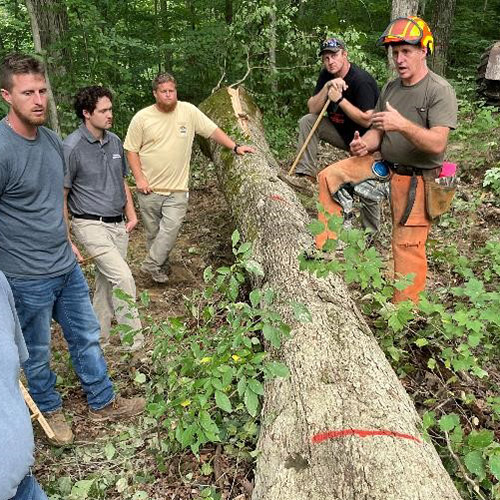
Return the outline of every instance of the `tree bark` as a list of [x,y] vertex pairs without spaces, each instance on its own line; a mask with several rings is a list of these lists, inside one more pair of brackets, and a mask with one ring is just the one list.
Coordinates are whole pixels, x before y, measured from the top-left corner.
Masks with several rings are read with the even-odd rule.
[[278,74],[276,60],[277,34],[277,25],[276,8],[277,10],[276,0],[271,0],[270,4],[269,25],[269,65],[270,69],[271,89],[272,92],[275,96],[278,92]]
[[447,63],[447,57],[456,3],[456,0],[442,0],[435,3],[431,26],[434,38],[434,52],[430,60],[432,69],[437,73],[444,76],[446,71]]
[[[64,9],[65,20],[52,18],[51,10],[44,10],[49,7],[46,3],[52,3],[51,1],[45,2],[42,0],[25,0],[27,9],[30,18],[34,47],[36,52],[43,55],[50,47],[53,42],[59,41],[60,31],[58,29],[67,30],[67,17],[66,12]],[[57,62],[46,66],[45,76],[47,85],[49,112],[49,126],[59,135],[61,135],[61,129],[58,117],[56,101],[52,87],[50,75],[52,72],[57,73],[61,73],[61,69],[57,69]],[[57,60],[57,54],[55,59]]]
[[[421,422],[412,402],[382,352],[340,278],[334,275],[322,280],[299,270],[298,255],[313,242],[307,228],[309,217],[291,189],[277,178],[278,166],[271,153],[261,124],[259,111],[246,93],[240,89],[240,109],[237,96],[230,97],[228,89],[221,89],[199,106],[221,127],[239,135],[238,140],[254,143],[257,153],[238,158],[214,143],[210,144],[220,186],[230,206],[237,225],[245,240],[253,242],[254,257],[263,267],[265,276],[252,284],[265,288],[270,287],[278,293],[276,308],[286,322],[292,326],[292,335],[274,355],[288,366],[292,375],[287,379],[277,379],[266,383],[261,423],[253,500],[293,499],[302,500],[460,500],[459,495],[432,445],[421,439]],[[294,318],[291,302],[306,304],[313,321],[299,324]],[[356,429],[369,431],[363,438]]]
[[418,15],[419,0],[392,0],[391,19],[394,19],[398,17],[405,17],[414,15]]
[[232,24],[233,20],[233,0],[225,0],[225,11],[224,9],[225,15],[225,21],[228,26]]

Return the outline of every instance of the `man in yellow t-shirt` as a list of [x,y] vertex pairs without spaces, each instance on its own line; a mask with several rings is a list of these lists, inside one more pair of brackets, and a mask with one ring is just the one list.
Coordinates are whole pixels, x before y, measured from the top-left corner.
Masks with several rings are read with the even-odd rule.
[[169,281],[162,269],[175,243],[178,232],[187,211],[189,174],[192,146],[195,134],[211,139],[240,155],[254,152],[251,147],[237,144],[212,121],[192,104],[177,100],[176,82],[173,76],[167,73],[158,75],[153,81],[153,93],[156,103],[139,111],[132,119],[124,143],[129,164],[136,181],[138,200],[147,237],[148,254],[141,267],[141,271],[149,275],[157,284]]

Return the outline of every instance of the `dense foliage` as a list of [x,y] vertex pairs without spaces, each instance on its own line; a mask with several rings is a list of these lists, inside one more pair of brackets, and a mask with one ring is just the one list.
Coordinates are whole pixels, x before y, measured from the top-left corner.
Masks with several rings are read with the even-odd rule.
[[[272,117],[273,128],[293,123],[303,111],[306,99],[314,85],[319,67],[317,52],[318,41],[330,32],[340,35],[348,42],[352,60],[361,62],[383,83],[385,52],[374,44],[390,18],[391,1],[383,0],[364,2],[350,0],[345,2],[310,0],[198,0],[173,1],[169,0],[64,0],[68,18],[67,31],[60,34],[60,46],[64,47],[62,60],[53,60],[59,47],[48,47],[44,56],[67,70],[61,76],[55,76],[53,83],[59,94],[69,97],[58,103],[62,130],[68,132],[75,124],[69,98],[79,87],[90,84],[107,84],[115,93],[116,122],[115,129],[122,136],[133,113],[151,101],[150,82],[156,72],[166,70],[173,72],[178,80],[181,98],[198,104],[218,85],[232,84],[241,80],[253,92],[262,108]],[[479,8],[466,0],[458,0],[452,27],[448,69],[452,75],[470,74],[478,62],[479,55],[498,35],[500,16],[500,0],[484,0]],[[1,0],[0,5],[0,57],[13,50],[33,51],[29,18],[24,3],[19,0]],[[441,3],[437,1],[421,2],[421,14],[430,21]]]

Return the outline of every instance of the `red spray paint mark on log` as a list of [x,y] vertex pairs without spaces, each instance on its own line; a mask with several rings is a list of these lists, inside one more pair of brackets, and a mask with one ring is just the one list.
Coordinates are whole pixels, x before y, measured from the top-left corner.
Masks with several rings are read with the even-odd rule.
[[422,442],[420,439],[414,436],[388,430],[373,430],[351,429],[346,429],[344,430],[332,431],[316,434],[312,439],[313,443],[317,444],[329,439],[334,439],[346,436],[355,435],[361,438],[371,436],[389,436],[398,438],[411,440],[421,444]]
[[274,195],[270,195],[270,198],[275,201],[279,201],[287,204],[290,205],[290,203],[285,199],[279,195],[277,194],[272,194]]

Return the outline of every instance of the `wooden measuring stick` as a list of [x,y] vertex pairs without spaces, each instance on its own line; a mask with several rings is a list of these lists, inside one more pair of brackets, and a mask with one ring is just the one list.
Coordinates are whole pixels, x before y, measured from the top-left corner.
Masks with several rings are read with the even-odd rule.
[[[156,192],[169,194],[173,192],[177,192],[179,191],[174,191],[170,189],[164,188],[156,188],[156,186],[153,190],[153,192]],[[132,186],[129,188],[133,191],[137,191],[137,187],[136,186]],[[138,192],[140,192],[139,190]]]
[[55,435],[52,429],[43,415],[30,395],[27,390],[24,386],[20,380],[19,385],[23,396],[26,403],[31,412],[31,418],[32,420],[36,419],[39,423],[42,428],[49,439],[54,439]]
[[311,139],[317,128],[327,108],[331,101],[328,97],[325,103],[307,137],[290,169],[287,175],[293,175],[295,171],[296,166],[300,160]]
[[99,257],[109,252],[109,250],[107,250],[93,256],[91,256],[82,260],[82,261],[78,263],[81,265],[85,265],[87,264],[98,257]]

